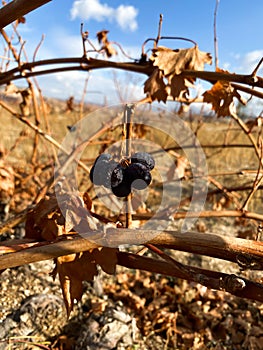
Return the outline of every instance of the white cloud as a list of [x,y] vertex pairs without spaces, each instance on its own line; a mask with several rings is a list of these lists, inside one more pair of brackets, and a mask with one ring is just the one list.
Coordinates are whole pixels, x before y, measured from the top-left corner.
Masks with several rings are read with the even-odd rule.
[[[245,74],[253,73],[252,72],[256,67],[258,63],[263,56],[263,50],[255,50],[248,52],[243,56],[239,55],[235,55],[236,63],[233,68],[236,73],[239,72]],[[263,67],[261,66],[257,74],[262,74]]]
[[100,22],[108,20],[108,21],[113,22],[115,21],[121,29],[126,30],[135,31],[138,26],[136,19],[138,13],[138,9],[133,6],[127,5],[121,5],[116,8],[111,7],[105,3],[101,3],[100,0],[75,0],[72,7],[70,11],[71,15],[71,19],[79,18],[82,20],[88,20],[93,19]]
[[94,19],[98,21],[104,21],[107,17],[111,17],[113,15],[114,9],[110,7],[106,4],[101,4],[99,0],[75,0],[71,9],[71,18],[74,19],[79,18],[88,20],[90,19]]
[[136,19],[137,13],[138,15],[138,10],[132,6],[127,6],[121,5],[116,9],[115,13],[117,22],[122,29],[126,29],[127,27],[130,31],[134,31],[137,29],[138,25]]

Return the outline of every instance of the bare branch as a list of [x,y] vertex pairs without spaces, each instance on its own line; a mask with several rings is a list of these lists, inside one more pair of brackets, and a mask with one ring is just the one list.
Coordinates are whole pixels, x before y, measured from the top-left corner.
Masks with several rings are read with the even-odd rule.
[[4,28],[4,27],[13,22],[17,19],[38,8],[51,1],[52,0],[13,0],[13,1],[9,3],[0,9],[0,29]]
[[217,70],[218,66],[218,48],[217,31],[217,27],[216,23],[217,17],[217,13],[219,4],[219,0],[216,0],[216,2],[214,14],[214,45],[215,61],[215,67]]
[[[186,232],[182,233],[174,231],[166,231],[153,238],[148,244],[197,254],[201,254],[226,260],[241,264],[250,269],[262,269],[263,243],[244,239],[229,237],[223,237],[211,234],[203,234],[191,232]],[[129,253],[121,252],[117,253],[118,264],[130,268],[140,269],[186,279],[200,283],[210,288],[224,290],[238,296],[263,301],[263,285],[235,275],[230,275],[219,272],[202,269],[196,267],[183,265],[182,269],[179,268],[175,269],[174,263],[152,259]],[[14,239],[11,243],[5,242],[1,243],[0,250],[3,255],[0,256],[0,270],[38,261],[47,260],[64,255],[82,252],[99,246],[77,235],[62,236],[54,242],[36,242],[28,241],[29,245],[24,242],[25,249],[19,240],[16,245]],[[109,240],[112,235],[120,238],[120,242],[126,237],[133,234],[135,230],[129,229],[109,229]],[[146,236],[158,232],[141,230],[141,233]],[[101,237],[105,237],[105,234],[101,232]],[[100,234],[95,230],[94,233]]]

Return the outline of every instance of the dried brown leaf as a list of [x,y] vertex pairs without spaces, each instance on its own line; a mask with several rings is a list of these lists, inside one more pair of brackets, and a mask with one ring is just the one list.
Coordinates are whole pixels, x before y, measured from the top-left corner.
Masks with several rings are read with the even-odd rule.
[[99,43],[106,44],[108,42],[107,35],[110,32],[107,30],[103,30],[98,32],[97,31],[96,35]]
[[108,43],[104,45],[100,48],[105,51],[106,55],[108,58],[114,55],[117,55],[117,52],[113,47],[110,42],[106,42]]
[[[58,209],[58,205],[57,200],[55,196],[51,196],[49,197],[43,198],[33,210],[27,214],[25,226],[25,237],[38,240],[47,239],[42,236],[42,232],[45,226],[50,219],[52,220],[53,215]],[[54,231],[54,226],[50,233],[50,239],[54,239],[57,235],[57,226]]]
[[[87,232],[97,229],[97,220],[91,216],[85,207],[85,205],[81,197],[75,194],[68,195],[66,194],[59,197],[59,205],[55,195],[43,198],[33,210],[27,214],[26,225],[26,233],[25,237],[40,240],[53,240],[63,234],[71,234],[73,229],[78,232]],[[62,211],[65,215],[65,218],[62,213]]]
[[166,90],[166,85],[163,80],[163,76],[160,70],[159,69],[155,69],[149,78],[145,81],[144,87],[144,91],[150,98],[151,96],[152,101],[156,100],[159,102],[161,101],[166,102],[168,94]]
[[78,301],[81,299],[83,291],[82,281],[92,281],[94,276],[98,274],[96,264],[94,260],[89,252],[83,252],[85,253],[73,254],[57,258],[56,270],[59,275],[59,279],[68,316],[72,310],[74,305],[74,300]]
[[18,92],[20,93],[22,98],[22,102],[20,103],[20,107],[22,115],[26,116],[30,115],[30,110],[32,99],[32,93],[30,89],[28,87],[27,89],[21,90]]
[[223,117],[232,115],[235,111],[234,97],[236,97],[241,104],[246,104],[246,102],[233,86],[229,82],[223,81],[217,81],[210,90],[206,91],[203,95],[204,102],[212,104],[212,109],[216,112],[218,117],[222,116]]
[[19,23],[25,24],[26,23],[26,19],[23,15],[22,17],[20,17],[16,20],[16,24],[21,24]]
[[180,75],[175,75],[170,79],[168,79],[170,83],[171,84],[167,85],[166,92],[167,90],[169,97],[170,95],[173,99],[180,98],[185,98],[187,99],[188,94],[189,96],[189,92],[188,87],[192,87],[193,86],[188,79],[184,78]]
[[86,251],[82,253],[69,255],[58,258],[55,270],[59,275],[63,296],[68,316],[72,310],[74,305],[74,300],[79,301],[82,296],[83,290],[82,281],[92,281],[93,279],[98,273],[96,265],[100,265],[105,272],[112,274],[115,272],[117,261],[117,254],[118,249],[112,248],[98,248],[90,251]]
[[150,59],[153,63],[153,65],[158,67],[163,72],[165,77],[172,75],[179,75],[182,71],[187,69],[194,70],[204,70],[204,64],[212,64],[212,58],[210,54],[206,52],[200,51],[197,45],[192,48],[186,49],[180,49],[174,50],[164,47],[159,46],[157,49],[153,49],[153,53]]
[[[170,96],[174,99],[186,98],[187,99],[189,92],[188,88],[193,86],[194,79],[189,79],[185,78],[180,75],[185,69],[196,70],[203,70],[205,63],[212,64],[212,59],[210,54],[199,50],[198,46],[192,47],[194,48],[173,50],[168,48],[159,46],[158,48],[154,49],[150,60],[152,61],[153,65],[158,67],[147,80],[145,83],[144,92],[150,96],[152,100],[156,100],[166,102],[168,96]],[[167,78],[168,84],[164,82],[163,78]]]
[[102,50],[106,52],[107,57],[110,57],[114,55],[117,55],[117,52],[112,45],[110,41],[108,41],[107,34],[110,32],[107,30],[103,30],[99,32],[98,31],[96,35],[98,40],[101,45],[102,43],[101,50]]
[[94,258],[97,264],[99,264],[103,270],[105,272],[109,274],[114,274],[116,269],[117,259],[117,254],[116,256],[117,249],[115,249],[107,247],[102,247],[104,248],[99,248],[95,249],[92,251],[92,255]]

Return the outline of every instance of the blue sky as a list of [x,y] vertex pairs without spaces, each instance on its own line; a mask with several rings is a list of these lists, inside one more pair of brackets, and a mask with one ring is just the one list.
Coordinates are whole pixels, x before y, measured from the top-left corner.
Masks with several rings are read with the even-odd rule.
[[[20,25],[19,30],[22,37],[26,42],[25,46],[30,60],[37,45],[40,41],[42,34],[46,37],[38,52],[37,59],[77,56],[82,55],[82,45],[80,35],[80,23],[84,22],[84,29],[89,31],[91,40],[96,44],[96,32],[105,29],[110,30],[109,39],[120,43],[123,47],[132,57],[139,58],[142,42],[149,37],[155,37],[157,33],[159,14],[163,13],[163,20],[162,35],[187,37],[196,41],[202,51],[211,52],[214,57],[213,28],[213,20],[215,4],[215,0],[134,1],[130,0],[54,0],[26,16],[26,24]],[[250,73],[263,55],[262,26],[263,0],[221,0],[219,4],[217,23],[219,54],[219,66],[232,72],[241,73]],[[91,73],[88,85],[87,101],[102,102],[107,98],[108,103],[118,103],[118,97],[115,91],[114,78],[118,81],[124,99],[143,98],[143,82],[146,76],[141,76],[101,70]],[[87,74],[78,72],[41,77],[38,80],[45,95],[64,98],[74,95],[79,98],[82,93],[85,79]],[[190,45],[181,41],[163,41],[159,44],[175,48],[183,48]],[[113,58],[120,61],[126,60],[121,54]],[[263,75],[262,68],[259,73]]]

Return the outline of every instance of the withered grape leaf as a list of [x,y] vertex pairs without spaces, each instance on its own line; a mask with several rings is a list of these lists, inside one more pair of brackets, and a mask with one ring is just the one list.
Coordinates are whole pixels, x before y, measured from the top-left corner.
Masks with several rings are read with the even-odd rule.
[[236,97],[242,104],[246,104],[246,102],[233,86],[229,82],[223,81],[217,81],[210,90],[206,91],[203,95],[203,101],[207,103],[212,103],[212,109],[216,112],[218,117],[223,117],[232,115],[235,111],[234,97]]
[[116,269],[117,259],[117,254],[116,256],[117,249],[106,247],[103,247],[99,248],[93,249],[92,254],[97,264],[99,264],[103,270],[105,272],[109,274],[114,274]]
[[94,276],[98,274],[97,270],[96,265],[89,252],[83,252],[85,253],[73,254],[57,258],[56,265],[56,272],[58,273],[63,296],[64,301],[67,311],[68,317],[74,306],[74,300],[80,301],[83,291],[82,281],[92,281]]
[[51,196],[43,198],[32,211],[30,211],[27,215],[25,226],[25,237],[27,238],[39,240],[52,240],[58,236],[58,226],[56,222],[57,216],[55,219],[55,215],[58,211],[58,206],[57,199],[55,195],[51,195]]
[[[77,234],[77,232],[87,232],[92,231],[100,232],[97,228],[97,220],[93,218],[85,206],[83,199],[77,194],[70,193],[70,195],[65,193],[58,196],[54,194],[43,198],[35,208],[27,215],[26,226],[26,238],[31,238],[39,240],[53,240],[65,233],[69,238]],[[87,251],[61,256],[55,259],[56,265],[53,274],[54,278],[58,273],[68,317],[74,306],[74,300],[80,301],[83,292],[82,281],[92,281],[94,276],[98,275],[97,264],[107,273],[112,275],[115,271],[117,262],[117,248],[102,247],[98,247]],[[92,206],[92,200],[86,196],[87,205]],[[61,213],[65,213],[65,218]],[[57,201],[59,197],[59,206]]]
[[55,271],[59,274],[59,278],[62,290],[62,292],[68,316],[72,310],[74,305],[74,300],[78,301],[81,299],[83,292],[83,288],[82,281],[92,281],[93,279],[98,273],[96,265],[100,265],[105,272],[112,274],[115,272],[117,261],[117,253],[118,249],[116,248],[100,247],[102,248],[96,248],[92,250],[57,258]]
[[[212,64],[212,58],[210,54],[199,50],[197,45],[192,48],[174,50],[160,46],[152,50],[152,55],[150,60],[154,66],[158,67],[145,82],[144,91],[152,100],[156,100],[166,102],[168,96],[170,96],[174,99],[187,98],[189,93],[188,88],[193,86],[192,84],[196,79],[185,78],[180,75],[185,69],[194,70],[204,70],[204,64]],[[169,82],[165,84],[164,78]]]
[[[68,231],[77,230],[81,228],[81,232],[88,231],[86,232],[97,230],[97,220],[93,218],[86,208],[83,200],[79,195],[75,194],[69,195],[65,194],[58,197],[54,194],[42,199],[33,210],[27,214],[25,229],[26,231],[25,237],[38,240],[53,240],[62,234],[72,233]],[[61,211],[62,210],[65,216],[65,218]],[[57,202],[58,198],[60,203]]]
[[175,75],[170,79],[167,80],[171,83],[168,86],[167,84],[166,92],[167,90],[169,97],[170,95],[173,99],[180,98],[187,98],[189,93],[188,87],[193,87],[193,84],[188,79],[184,78],[180,75]]
[[110,32],[107,30],[103,30],[96,33],[96,35],[99,43],[100,43],[104,44],[108,42],[107,35]]
[[160,46],[153,50],[152,57],[151,55],[150,59],[153,63],[153,65],[158,67],[163,72],[165,77],[172,75],[176,75],[180,74],[184,70],[188,69],[193,70],[204,70],[204,64],[212,64],[212,59],[211,54],[206,52],[200,51],[197,45],[192,48],[172,50],[172,49]]
[[98,40],[101,45],[102,43],[101,50],[105,51],[107,57],[110,57],[114,55],[117,55],[117,51],[116,51],[108,40],[107,35],[110,32],[107,30],[103,30],[99,32],[98,31],[96,35]]
[[155,100],[166,102],[168,94],[167,95],[166,89],[166,85],[163,80],[162,72],[158,69],[155,69],[149,78],[145,81],[144,88],[144,92],[151,98],[153,102]]

